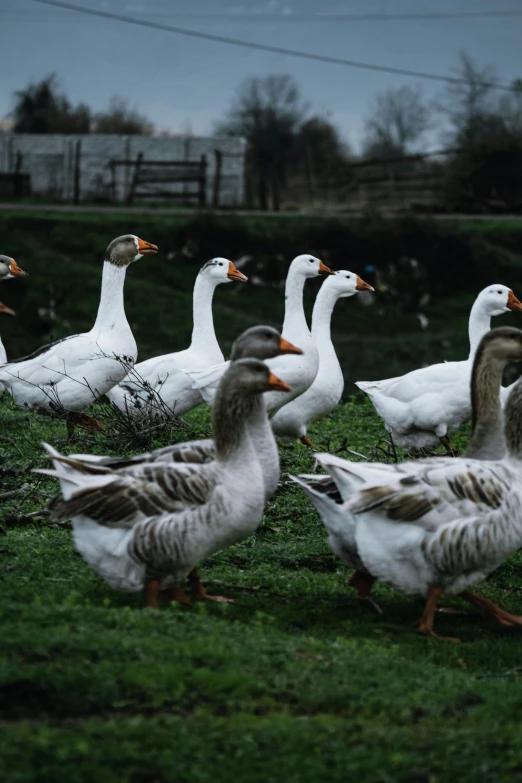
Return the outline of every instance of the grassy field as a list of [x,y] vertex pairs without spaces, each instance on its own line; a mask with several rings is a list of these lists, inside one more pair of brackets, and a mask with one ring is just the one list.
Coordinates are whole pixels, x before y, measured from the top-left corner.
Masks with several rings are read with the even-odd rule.
[[[233,605],[170,606],[159,611],[144,608],[143,596],[115,593],[91,571],[74,550],[69,524],[57,525],[38,513],[57,487],[54,480],[33,475],[29,469],[44,463],[39,443],[45,439],[67,452],[64,424],[21,413],[4,397],[0,403],[2,494],[22,488],[16,495],[2,497],[0,532],[2,634],[0,672],[0,780],[4,783],[229,783],[317,783],[321,781],[439,783],[443,781],[522,781],[520,654],[522,640],[518,633],[487,625],[475,615],[437,614],[437,631],[462,638],[459,645],[416,636],[412,627],[423,606],[380,585],[374,591],[375,604],[357,598],[347,586],[349,573],[328,549],[320,520],[299,489],[287,481],[285,473],[313,470],[313,456],[302,444],[282,445],[282,487],[266,510],[262,525],[254,536],[203,563],[200,570],[210,592],[225,592],[236,599]],[[320,448],[339,449],[346,433],[350,449],[384,458],[378,447],[385,433],[371,406],[354,400],[339,407],[333,416],[313,427],[310,435]],[[522,558],[519,553],[477,589],[512,611],[521,611]],[[83,434],[74,450],[118,453],[118,441],[111,429],[95,436]],[[207,409],[192,411],[180,439],[204,435],[210,426]],[[455,446],[464,448],[467,431],[455,438]]]
[[[0,213],[0,252],[12,255],[31,276],[26,280],[12,280],[1,287],[0,299],[16,310],[18,318],[1,317],[0,332],[9,357],[23,356],[44,343],[91,327],[98,306],[102,259],[111,238],[131,231],[160,246],[159,256],[134,264],[126,277],[125,310],[138,343],[140,360],[187,347],[192,329],[192,290],[199,267],[212,256],[221,255],[235,260],[248,255],[250,259],[242,270],[250,277],[249,283],[220,286],[215,293],[213,310],[217,335],[225,353],[240,331],[261,321],[279,327],[284,313],[283,283],[290,260],[299,253],[313,252],[334,269],[351,269],[379,289],[373,306],[365,306],[358,296],[338,303],[333,316],[333,334],[350,395],[353,381],[395,376],[429,362],[466,358],[468,350],[467,325],[470,308],[479,290],[495,281],[509,285],[522,300],[522,223],[505,221],[450,223],[407,217],[394,221],[372,216],[362,219],[286,218],[141,215],[14,214]],[[321,280],[313,280],[305,286],[305,309],[309,315]],[[495,326],[522,324],[518,312],[495,319]],[[419,260],[418,272],[398,262],[406,257]],[[422,330],[418,316],[419,310],[429,319],[428,329]],[[429,300],[420,305],[423,292],[429,294]]]

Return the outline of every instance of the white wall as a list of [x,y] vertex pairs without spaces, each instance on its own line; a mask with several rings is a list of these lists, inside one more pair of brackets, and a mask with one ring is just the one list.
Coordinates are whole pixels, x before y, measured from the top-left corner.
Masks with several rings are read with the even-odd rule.
[[[136,159],[141,151],[145,160],[199,160],[204,153],[207,159],[207,203],[211,204],[215,165],[214,149],[220,149],[223,154],[220,193],[220,204],[226,206],[241,205],[244,200],[244,159],[246,144],[245,139],[189,136],[158,137],[150,136],[123,136],[107,134],[64,135],[60,134],[22,134],[0,133],[0,172],[13,172],[18,151],[23,155],[21,172],[30,174],[32,190],[34,195],[72,202],[74,191],[74,166],[76,141],[81,140],[80,201],[111,196],[111,159]],[[116,200],[126,200],[132,168],[118,167]],[[195,190],[196,185],[178,184],[172,187],[179,192],[187,192],[188,188]]]

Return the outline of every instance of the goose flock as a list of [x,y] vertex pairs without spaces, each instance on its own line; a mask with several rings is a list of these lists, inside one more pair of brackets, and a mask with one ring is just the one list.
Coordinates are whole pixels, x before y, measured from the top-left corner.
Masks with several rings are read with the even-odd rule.
[[[59,492],[48,505],[53,520],[72,520],[74,544],[88,565],[115,590],[145,593],[147,605],[156,608],[162,600],[191,604],[185,582],[194,599],[231,601],[227,596],[208,595],[197,571],[201,560],[252,535],[261,521],[266,503],[278,492],[280,471],[277,435],[314,447],[307,434],[309,425],[332,411],[341,400],[345,384],[329,328],[336,301],[375,289],[347,269],[334,272],[313,255],[298,255],[290,265],[285,286],[285,314],[281,331],[266,325],[252,326],[236,339],[227,362],[214,332],[212,305],[215,289],[222,283],[248,280],[229,259],[217,257],[203,264],[194,284],[192,338],[189,348],[137,363],[137,345],[125,315],[123,290],[127,267],[144,256],[158,253],[158,247],[131,234],[113,239],[105,253],[99,309],[92,329],[40,348],[29,356],[8,362],[0,341],[0,384],[21,407],[65,420],[70,442],[74,439],[76,425],[93,431],[102,427],[86,410],[102,394],[129,417],[181,415],[203,402],[212,407],[212,439],[179,443],[135,456],[63,455],[49,444],[43,444],[53,466],[35,471],[58,479]],[[522,308],[511,288],[492,284],[478,294],[469,318],[470,353],[468,359],[423,367],[397,378],[356,384],[369,397],[394,443],[422,457],[392,464],[357,462],[326,453],[314,454],[322,473],[289,477],[304,491],[325,525],[331,550],[353,571],[348,583],[364,598],[378,581],[425,600],[425,609],[416,627],[420,633],[438,638],[433,625],[440,596],[459,596],[502,626],[522,628],[522,619],[470,590],[522,546],[522,378],[509,387],[502,387],[502,374],[508,363],[522,361],[522,331],[507,326],[491,330],[491,317]],[[306,279],[325,276],[315,302],[310,331],[302,305]],[[471,417],[473,433],[464,456],[455,456],[449,438]],[[26,275],[11,257],[0,255],[0,279]],[[426,456],[426,450],[442,444],[447,454]],[[15,314],[0,303],[0,312]]]

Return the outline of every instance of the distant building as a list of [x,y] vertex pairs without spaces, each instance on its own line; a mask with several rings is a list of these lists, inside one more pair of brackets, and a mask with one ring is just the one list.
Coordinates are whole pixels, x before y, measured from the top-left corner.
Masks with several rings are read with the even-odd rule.
[[0,134],[0,183],[9,183],[11,176],[24,176],[25,181],[30,180],[30,193],[35,196],[66,202],[105,201],[152,200],[215,204],[219,206],[238,206],[244,202],[244,165],[246,142],[241,138],[202,137],[189,135],[153,136],[98,134],[73,135],[57,134],[17,134],[6,132]]

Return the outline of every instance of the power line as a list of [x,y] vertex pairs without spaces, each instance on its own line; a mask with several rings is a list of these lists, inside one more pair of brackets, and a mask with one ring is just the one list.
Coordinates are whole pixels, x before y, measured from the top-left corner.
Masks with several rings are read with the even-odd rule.
[[[224,44],[261,51],[285,55],[297,58],[361,69],[414,77],[453,84],[468,84],[466,80],[461,78],[367,63],[358,61],[306,52],[232,38],[183,28],[105,11],[96,10],[56,0],[33,0],[33,2],[69,10],[92,16],[124,22],[130,24]],[[482,86],[511,92],[515,91],[511,86],[487,82],[475,82],[475,86]]]
[[[284,23],[295,22],[384,22],[426,20],[510,18],[522,17],[522,10],[508,10],[484,11],[427,12],[419,13],[405,13],[327,14],[273,13],[224,13],[220,14],[210,13],[205,14],[163,13],[150,11],[146,12],[148,17],[152,16],[158,19],[188,19],[196,21],[215,21],[228,23],[232,21],[247,22],[280,22]],[[6,10],[18,14],[22,18],[32,14],[28,9],[18,9],[13,7]]]

